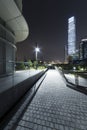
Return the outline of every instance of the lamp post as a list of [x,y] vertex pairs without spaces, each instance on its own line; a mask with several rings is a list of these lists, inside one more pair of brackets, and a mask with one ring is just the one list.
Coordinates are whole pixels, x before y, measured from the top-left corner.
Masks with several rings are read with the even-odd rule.
[[38,52],[40,52],[40,47],[39,49],[36,45],[35,52],[36,64],[36,68],[37,70],[38,62]]
[[38,52],[40,52],[40,48],[36,47],[35,49],[35,53],[36,61],[38,60],[37,55],[38,57]]
[[75,82],[76,88],[79,84],[78,75],[76,71],[76,67],[73,67],[75,79]]
[[35,53],[36,62],[38,59],[37,55],[38,57],[38,52],[40,52],[40,48],[38,46],[36,42]]

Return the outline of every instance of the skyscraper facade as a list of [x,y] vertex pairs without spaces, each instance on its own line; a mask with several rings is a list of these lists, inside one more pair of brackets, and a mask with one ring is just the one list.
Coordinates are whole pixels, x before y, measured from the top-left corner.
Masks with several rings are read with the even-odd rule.
[[82,39],[80,45],[80,59],[82,60],[87,59],[87,39]]
[[70,56],[74,56],[72,55],[75,54],[76,50],[76,23],[74,15],[72,18],[71,16],[68,20],[68,48],[67,46],[68,53],[67,51],[69,57],[70,54]]

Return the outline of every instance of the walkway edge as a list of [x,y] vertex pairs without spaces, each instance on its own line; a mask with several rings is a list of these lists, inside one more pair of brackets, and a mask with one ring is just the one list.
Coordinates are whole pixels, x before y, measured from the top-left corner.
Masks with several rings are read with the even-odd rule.
[[[15,114],[14,112],[14,116],[10,117],[9,121],[8,121],[9,122],[5,124],[5,122],[3,122],[1,127],[0,128],[3,128],[4,126],[4,130],[11,129],[13,130],[15,126],[15,125],[23,114],[25,110],[32,100],[36,93],[41,84],[45,78],[46,76],[46,72],[33,86],[25,95],[21,100],[20,102],[19,100],[19,104],[17,104],[16,108],[17,106],[16,110],[17,109]],[[9,114],[12,115],[12,112]],[[7,119],[8,120],[8,116]]]
[[46,71],[44,71],[40,72],[40,73],[33,76],[24,81],[19,84],[18,84],[15,86],[0,94],[0,120],[2,120],[2,119],[10,110],[10,108],[11,110],[14,106],[21,98],[26,92],[32,88],[32,87],[36,82]]
[[85,94],[87,95],[87,88],[83,86],[77,85],[68,81],[68,80],[65,76],[63,72],[63,70],[62,72],[59,68],[58,70],[62,76],[65,80],[67,86],[70,88]]

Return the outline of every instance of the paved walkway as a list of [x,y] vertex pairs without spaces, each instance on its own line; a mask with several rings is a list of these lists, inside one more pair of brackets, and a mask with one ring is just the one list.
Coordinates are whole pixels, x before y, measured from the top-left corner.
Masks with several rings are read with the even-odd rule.
[[87,130],[87,96],[83,94],[71,89],[67,87],[66,87],[65,83],[59,72],[55,70],[49,70],[47,73],[47,75],[44,81],[38,90],[30,105],[28,106],[23,115],[18,123],[16,128],[14,129],[17,130]]

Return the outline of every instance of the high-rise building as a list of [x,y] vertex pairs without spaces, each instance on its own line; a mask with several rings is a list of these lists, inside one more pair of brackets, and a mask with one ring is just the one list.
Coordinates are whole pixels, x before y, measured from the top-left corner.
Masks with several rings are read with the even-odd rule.
[[72,55],[75,54],[76,50],[76,27],[75,23],[76,23],[74,15],[72,18],[71,16],[68,20],[68,47],[67,48],[68,52],[67,52],[69,57],[70,54],[70,56],[74,56]]
[[80,58],[81,60],[86,59],[87,59],[87,39],[82,39],[80,45]]
[[28,25],[27,24],[22,14],[22,0],[0,0],[0,75],[5,75],[12,74],[14,71],[15,59],[16,43],[19,42],[20,42],[26,39],[29,33]]

